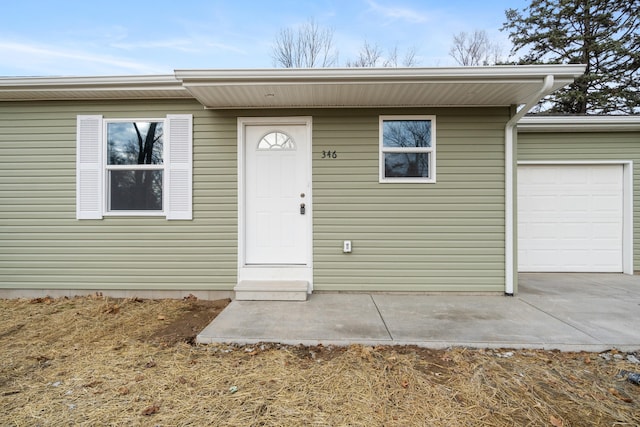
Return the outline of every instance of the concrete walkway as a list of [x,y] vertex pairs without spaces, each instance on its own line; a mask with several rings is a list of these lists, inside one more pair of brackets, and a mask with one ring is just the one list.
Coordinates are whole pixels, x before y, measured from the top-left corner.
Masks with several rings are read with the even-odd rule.
[[520,274],[519,294],[514,297],[501,296],[455,295],[365,294],[315,293],[305,302],[233,301],[197,338],[198,343],[227,343],[250,344],[260,342],[277,342],[285,344],[323,345],[403,345],[412,344],[432,348],[459,346],[479,348],[524,348],[557,349],[565,351],[603,351],[614,347],[623,351],[637,351],[640,347],[640,277],[618,274]]

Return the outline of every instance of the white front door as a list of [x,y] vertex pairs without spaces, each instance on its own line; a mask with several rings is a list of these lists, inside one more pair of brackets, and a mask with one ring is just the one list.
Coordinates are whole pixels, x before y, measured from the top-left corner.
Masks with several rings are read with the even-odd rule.
[[310,235],[311,219],[309,158],[310,152],[309,129],[306,123],[276,123],[272,124],[248,124],[244,126],[244,175],[245,179],[244,198],[245,223],[244,228],[244,264],[248,266],[304,266],[310,264]]

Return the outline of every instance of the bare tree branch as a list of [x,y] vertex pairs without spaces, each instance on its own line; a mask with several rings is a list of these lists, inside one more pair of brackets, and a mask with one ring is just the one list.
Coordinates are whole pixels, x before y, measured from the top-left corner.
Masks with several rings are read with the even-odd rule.
[[401,66],[406,67],[412,67],[416,66],[416,57],[415,48],[411,48],[407,50],[401,64],[399,62],[399,53],[397,45],[390,49],[385,57],[381,48],[376,44],[371,44],[367,41],[365,41],[357,59],[345,62],[347,67],[397,67]]
[[296,29],[286,28],[281,30],[276,37],[274,45],[272,49],[272,55],[275,65],[284,68],[303,68],[330,67],[336,64],[337,58],[337,52],[333,46],[333,29],[320,27],[315,21],[311,20]]
[[382,56],[382,51],[378,45],[373,45],[365,41],[363,46],[360,51],[358,58],[353,61],[347,61],[346,64],[347,67],[377,67]]
[[493,65],[500,62],[501,50],[499,45],[491,41],[485,30],[474,30],[474,33],[461,32],[453,36],[453,43],[450,49],[449,53],[459,65],[468,66]]
[[410,47],[406,52],[402,62],[402,66],[407,67],[413,67],[417,66],[416,49],[415,47]]

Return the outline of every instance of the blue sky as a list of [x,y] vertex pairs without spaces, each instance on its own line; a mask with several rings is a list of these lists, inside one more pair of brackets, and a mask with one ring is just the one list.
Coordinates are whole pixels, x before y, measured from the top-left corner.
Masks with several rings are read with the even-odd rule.
[[151,74],[171,74],[174,69],[197,68],[273,68],[272,47],[274,39],[281,29],[302,24],[312,19],[320,26],[331,28],[334,33],[334,43],[339,53],[339,66],[356,57],[365,40],[386,52],[396,45],[401,56],[408,48],[415,48],[417,66],[431,67],[456,65],[448,53],[453,35],[463,31],[486,30],[492,40],[502,43],[505,56],[510,48],[506,34],[499,31],[507,8],[523,9],[529,2],[525,0],[214,0],[156,0],[102,1],[82,0],[11,0],[3,2],[0,17],[0,76],[110,75]]

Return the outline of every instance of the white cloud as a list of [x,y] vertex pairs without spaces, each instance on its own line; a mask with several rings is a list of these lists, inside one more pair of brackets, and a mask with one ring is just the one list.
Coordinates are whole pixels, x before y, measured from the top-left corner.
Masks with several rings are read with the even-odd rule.
[[188,53],[196,53],[200,51],[200,49],[196,48],[191,40],[185,39],[174,39],[172,40],[144,41],[136,42],[119,42],[111,43],[110,46],[114,48],[131,51],[141,49],[168,49]]
[[367,0],[371,10],[391,20],[402,20],[414,24],[428,22],[431,18],[426,14],[412,9],[392,6],[385,6],[372,0]]
[[15,72],[43,74],[43,69],[49,75],[115,74],[134,74],[171,72],[171,69],[165,69],[153,64],[105,54],[97,54],[84,50],[73,50],[51,45],[37,44],[26,42],[14,42],[0,41],[0,56],[6,64],[14,64]]
[[160,52],[160,55],[172,56],[176,57],[173,52],[193,58],[201,58],[222,53],[244,55],[248,53],[236,44],[229,44],[220,42],[205,35],[195,34],[191,34],[184,37],[170,39],[131,41],[119,41],[108,44],[110,48],[121,50],[138,52],[146,50],[156,50]]

